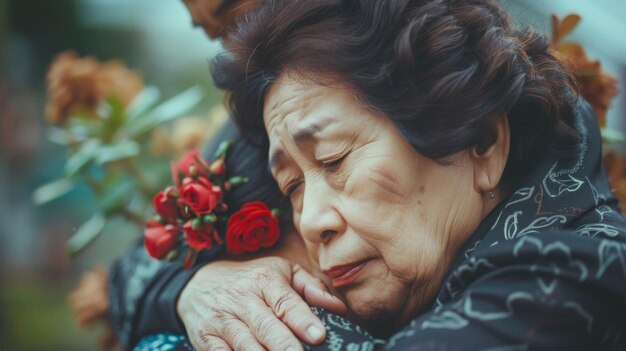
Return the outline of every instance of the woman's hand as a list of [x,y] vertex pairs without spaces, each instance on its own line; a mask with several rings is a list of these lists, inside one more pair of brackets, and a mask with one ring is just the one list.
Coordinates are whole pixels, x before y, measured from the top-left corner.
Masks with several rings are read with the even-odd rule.
[[177,304],[178,313],[183,322],[192,345],[198,350],[279,350],[302,350],[302,346],[297,337],[310,344],[318,344],[325,339],[325,330],[322,323],[311,311],[307,303],[341,314],[346,313],[347,309],[343,302],[331,295],[324,284],[305,270],[284,259],[276,257],[268,257],[242,262],[220,261],[209,264],[200,269],[183,289]]

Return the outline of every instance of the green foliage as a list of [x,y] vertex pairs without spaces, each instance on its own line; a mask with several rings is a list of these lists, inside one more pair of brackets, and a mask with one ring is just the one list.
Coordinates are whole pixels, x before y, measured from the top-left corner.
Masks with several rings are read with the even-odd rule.
[[[51,127],[48,133],[48,138],[56,143],[67,147],[69,153],[65,168],[66,177],[40,187],[32,195],[34,203],[41,205],[69,193],[79,183],[84,182],[91,188],[98,204],[99,212],[95,214],[81,226],[67,244],[68,250],[71,255],[77,254],[98,237],[105,227],[107,219],[118,215],[135,222],[139,226],[143,225],[145,208],[149,206],[152,198],[161,182],[145,175],[150,173],[137,165],[154,164],[156,159],[147,153],[146,136],[155,128],[182,117],[201,102],[204,94],[198,87],[193,87],[159,104],[160,93],[157,88],[148,86],[126,107],[120,99],[113,95],[99,102],[94,115],[80,114],[71,116],[64,127]],[[142,203],[138,212],[129,205],[138,197]]]
[[106,218],[102,213],[97,213],[91,217],[91,218],[81,225],[67,243],[67,248],[70,255],[73,256],[82,250],[90,243],[97,238],[99,234],[103,231],[106,224]]
[[132,137],[138,137],[164,123],[172,121],[183,116],[187,112],[200,103],[203,97],[202,91],[196,87],[192,87],[146,112],[138,115],[129,122],[128,131]]
[[73,189],[74,185],[73,181],[67,178],[63,178],[38,187],[33,193],[32,198],[33,202],[38,205],[42,205],[51,201],[59,197],[64,195]]

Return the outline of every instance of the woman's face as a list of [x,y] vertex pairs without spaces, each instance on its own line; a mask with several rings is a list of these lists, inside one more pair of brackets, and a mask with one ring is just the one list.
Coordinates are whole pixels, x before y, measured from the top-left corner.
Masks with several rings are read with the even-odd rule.
[[317,84],[308,80],[284,74],[272,87],[265,100],[264,120],[270,141],[270,162],[271,170],[281,189],[292,200],[294,224],[303,237],[310,255],[330,279],[335,290],[344,297],[352,311],[359,317],[368,320],[386,318],[402,323],[431,304],[452,259],[460,246],[477,227],[483,215],[483,195],[475,187],[474,166],[466,152],[452,155],[452,164],[443,165],[418,154],[387,118],[371,111],[358,101],[349,88]]

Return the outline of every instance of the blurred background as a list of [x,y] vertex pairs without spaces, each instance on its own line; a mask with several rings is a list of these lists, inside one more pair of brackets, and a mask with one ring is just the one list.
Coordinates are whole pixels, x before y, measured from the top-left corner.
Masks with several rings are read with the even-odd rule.
[[[190,115],[210,120],[221,113],[222,95],[213,88],[208,70],[209,60],[222,49],[218,41],[208,39],[203,30],[193,28],[190,15],[180,0],[0,0],[0,350],[77,350],[96,349],[98,329],[78,329],[66,302],[67,295],[76,284],[82,271],[98,265],[106,266],[141,234],[138,228],[120,219],[108,221],[103,234],[87,249],[70,260],[64,245],[80,225],[96,210],[97,204],[90,190],[79,186],[61,198],[41,206],[33,204],[32,193],[36,187],[63,176],[67,149],[47,139],[44,109],[46,103],[45,76],[50,63],[58,53],[71,48],[81,56],[92,55],[101,60],[119,59],[141,74],[145,83],[158,87],[165,98],[195,86],[200,87],[205,97]],[[618,93],[607,113],[607,126],[619,139],[626,129],[626,60],[626,2],[619,0],[574,1],[568,0],[511,0],[502,2],[518,21],[529,23],[549,34],[551,13],[562,17],[574,11],[583,18],[569,38],[582,44],[590,58],[600,60],[603,69],[619,80]]]

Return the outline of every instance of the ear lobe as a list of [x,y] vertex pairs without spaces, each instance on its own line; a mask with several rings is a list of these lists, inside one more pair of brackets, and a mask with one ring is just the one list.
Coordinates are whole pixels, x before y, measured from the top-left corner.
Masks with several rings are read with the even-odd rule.
[[508,118],[506,115],[499,119],[485,135],[484,141],[479,145],[474,146],[470,150],[470,158],[474,166],[474,186],[478,192],[483,193],[493,190],[499,185],[508,157],[510,144],[510,132]]

